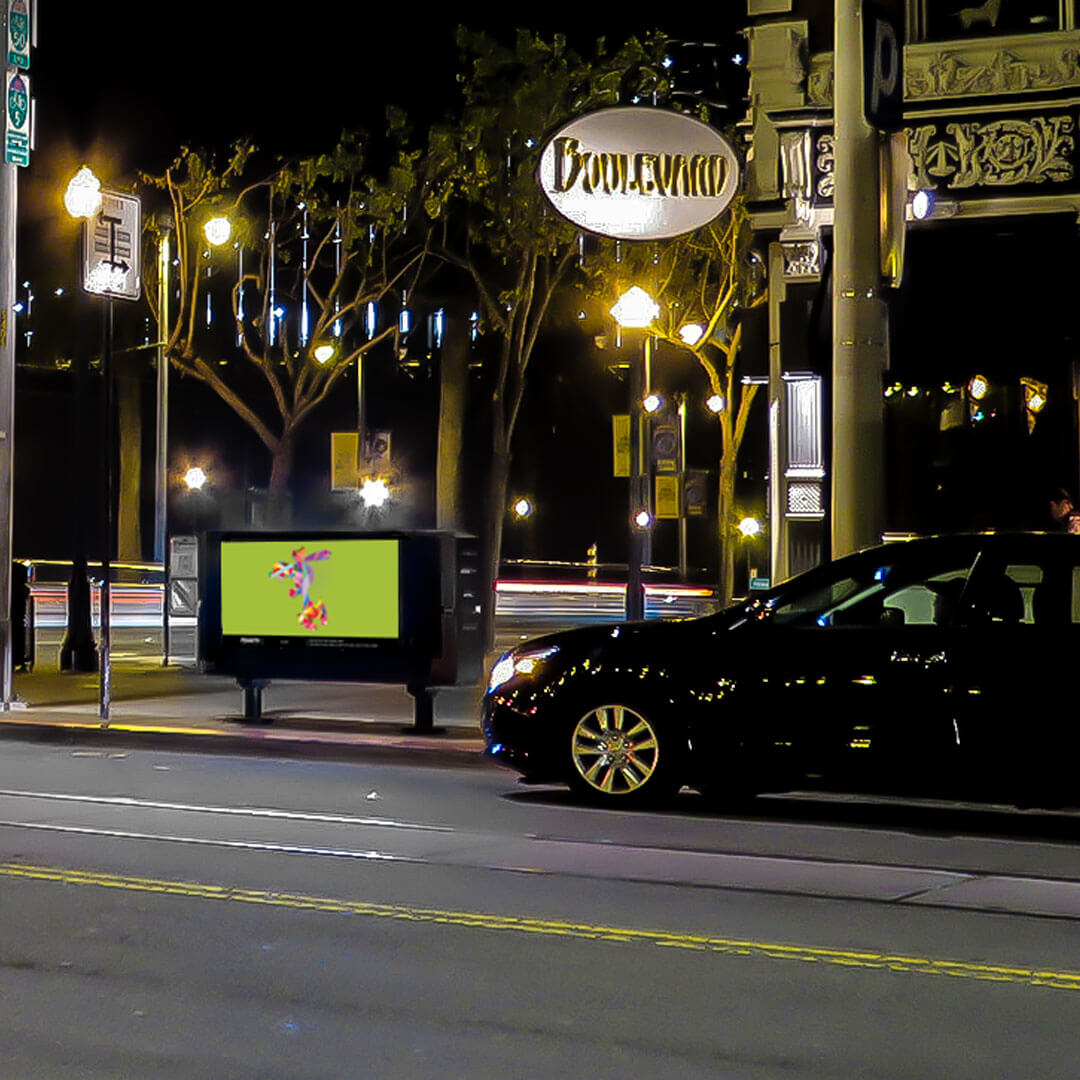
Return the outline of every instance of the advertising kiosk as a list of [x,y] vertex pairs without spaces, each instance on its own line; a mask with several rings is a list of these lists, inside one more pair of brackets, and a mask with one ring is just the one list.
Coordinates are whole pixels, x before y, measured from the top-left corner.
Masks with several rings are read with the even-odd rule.
[[273,678],[403,684],[414,699],[416,729],[433,730],[433,691],[439,687],[473,685],[480,679],[483,655],[480,637],[479,554],[475,538],[447,532],[397,532],[377,533],[296,531],[276,532],[212,532],[205,536],[199,624],[200,658],[207,672],[234,675],[244,692],[244,721],[261,720],[261,691]]

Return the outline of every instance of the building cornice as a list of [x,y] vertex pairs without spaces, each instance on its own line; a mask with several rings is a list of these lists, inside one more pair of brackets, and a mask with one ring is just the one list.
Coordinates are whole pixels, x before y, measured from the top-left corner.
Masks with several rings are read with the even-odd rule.
[[[1080,87],[1080,31],[1057,32],[966,40],[909,44],[904,49],[905,102],[908,106],[935,101],[953,103],[957,100],[1017,94],[1039,94]],[[820,53],[810,57],[806,91],[808,105],[831,108],[833,91],[833,53]]]

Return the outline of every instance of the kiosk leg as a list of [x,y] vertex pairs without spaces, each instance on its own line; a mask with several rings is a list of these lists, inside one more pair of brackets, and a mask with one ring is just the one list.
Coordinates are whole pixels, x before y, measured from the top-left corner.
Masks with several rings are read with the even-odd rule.
[[271,681],[267,679],[251,679],[249,680],[237,680],[243,692],[243,715],[237,719],[244,723],[261,724],[273,723],[271,719],[265,719],[262,714],[262,691]]
[[407,692],[414,698],[414,724],[412,728],[402,729],[407,732],[417,732],[427,734],[440,734],[444,732],[444,728],[434,726],[434,701],[435,689],[417,684],[411,684],[406,686]]

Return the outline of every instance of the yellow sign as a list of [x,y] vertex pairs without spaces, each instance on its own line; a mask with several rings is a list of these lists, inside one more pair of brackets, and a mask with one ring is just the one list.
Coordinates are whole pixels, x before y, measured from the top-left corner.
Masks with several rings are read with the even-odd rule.
[[339,491],[344,490],[355,491],[358,486],[358,470],[359,436],[358,432],[331,432],[331,490]]
[[614,477],[629,477],[631,473],[630,432],[630,416],[626,414],[615,414],[612,418],[613,429]]
[[656,475],[655,480],[655,518],[660,519],[678,519],[680,515],[679,510],[679,477],[674,475]]

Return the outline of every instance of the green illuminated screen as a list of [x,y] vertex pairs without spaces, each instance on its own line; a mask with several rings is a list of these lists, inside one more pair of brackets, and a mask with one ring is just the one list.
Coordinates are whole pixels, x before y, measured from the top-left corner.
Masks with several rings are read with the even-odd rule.
[[394,539],[342,539],[331,536],[320,539],[246,540],[221,542],[221,603],[223,635],[393,639],[399,636],[399,583],[398,564],[399,542]]

